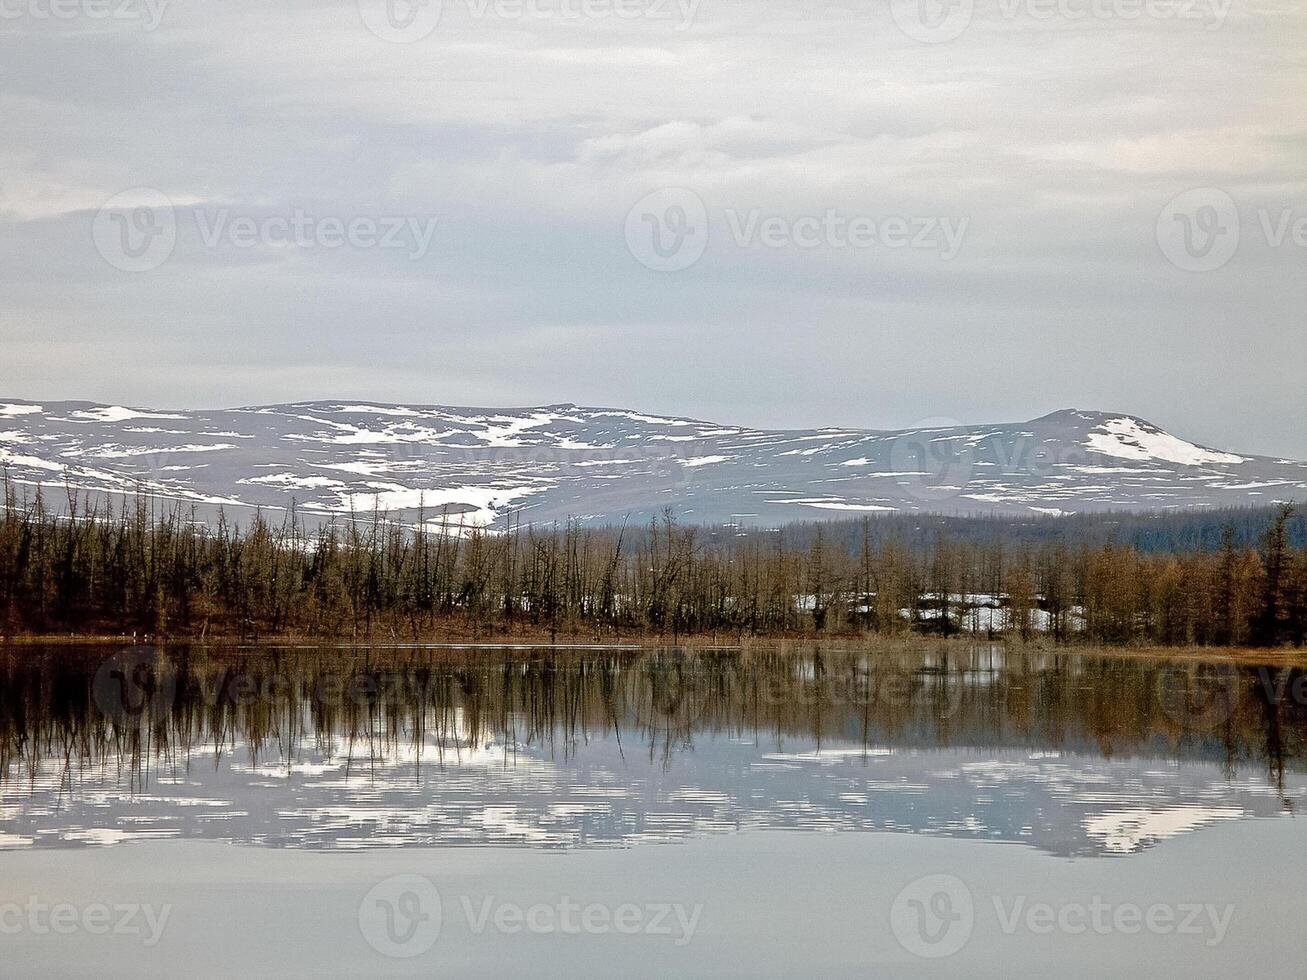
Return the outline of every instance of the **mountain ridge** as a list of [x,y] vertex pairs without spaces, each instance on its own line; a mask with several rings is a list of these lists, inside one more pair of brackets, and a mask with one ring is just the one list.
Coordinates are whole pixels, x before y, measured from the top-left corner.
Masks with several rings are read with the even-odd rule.
[[593,523],[650,518],[671,506],[685,521],[773,526],[795,520],[884,512],[1041,514],[1255,505],[1307,498],[1307,463],[1215,449],[1185,440],[1138,416],[1066,407],[1028,421],[985,424],[930,424],[907,429],[817,428],[766,429],[572,403],[503,408],[341,400],[318,400],[206,410],[166,410],[81,401],[46,401],[0,398],[0,466],[18,487],[68,487],[115,496],[142,491],[194,505],[208,518],[219,508],[298,509],[313,521],[380,508],[398,519],[504,525],[512,514],[529,523],[574,518]]

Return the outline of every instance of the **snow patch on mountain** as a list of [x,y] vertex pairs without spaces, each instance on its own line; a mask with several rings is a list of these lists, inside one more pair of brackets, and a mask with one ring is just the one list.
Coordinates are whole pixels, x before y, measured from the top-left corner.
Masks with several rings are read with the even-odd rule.
[[147,447],[103,447],[88,451],[87,455],[102,459],[110,459],[152,455],[160,453],[197,453],[216,452],[236,449],[235,444],[223,443],[221,444],[185,444],[177,446]]
[[1210,450],[1182,440],[1156,427],[1130,417],[1111,418],[1089,434],[1086,445],[1093,451],[1118,458],[1137,460],[1159,460],[1189,466],[1209,464],[1238,464],[1246,461],[1245,457]]
[[41,470],[59,472],[65,469],[63,465],[37,457],[19,454],[0,448],[0,465],[18,467],[28,467]]
[[[394,484],[376,483],[363,492],[343,491],[338,494],[339,509],[356,513],[376,510],[386,513],[425,511],[429,518],[425,523],[433,525],[460,519],[468,524],[492,525],[501,513],[516,505],[520,505],[527,496],[544,488],[534,486],[500,487],[463,486],[438,489],[421,488],[416,489]],[[451,510],[452,518],[439,517],[439,512],[447,508]]]
[[180,420],[185,419],[186,415],[162,413],[143,412],[120,406],[101,406],[89,410],[75,411],[71,413],[71,417],[75,419],[92,422],[105,422],[114,423],[137,419],[165,419]]
[[1264,504],[1279,500],[1307,501],[1307,467],[1300,463],[1225,453],[1195,445],[1132,416],[1068,410],[1023,423],[918,428],[901,431],[850,429],[761,430],[617,409],[554,405],[514,410],[333,401],[188,412],[160,412],[80,402],[44,403],[0,400],[0,467],[23,494],[43,486],[55,506],[66,484],[94,493],[131,494],[140,491],[203,508],[219,506],[283,512],[291,506],[322,519],[379,509],[402,521],[441,521],[503,524],[511,513],[525,522],[551,523],[582,515],[590,522],[648,521],[670,506],[686,520],[736,524],[743,516],[770,525],[822,516],[876,512],[1037,514]]
[[664,417],[646,415],[630,411],[594,410],[591,417],[607,417],[624,418],[640,423],[664,426],[675,426],[679,427],[695,425],[693,421]]
[[772,501],[772,503],[780,503],[792,505],[799,505],[826,510],[857,512],[894,512],[895,507],[884,505],[853,503],[839,499],[819,498],[808,499],[802,498],[796,498],[782,501]]

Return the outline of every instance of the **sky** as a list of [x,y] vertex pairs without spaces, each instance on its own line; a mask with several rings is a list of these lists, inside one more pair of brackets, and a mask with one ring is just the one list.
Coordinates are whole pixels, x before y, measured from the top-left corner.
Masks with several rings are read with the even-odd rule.
[[190,409],[321,398],[504,407],[574,402],[764,427],[905,427],[940,418],[969,423],[1029,419],[1063,407],[1129,412],[1214,447],[1307,459],[1307,7],[1287,0],[402,0],[0,0],[0,395]]

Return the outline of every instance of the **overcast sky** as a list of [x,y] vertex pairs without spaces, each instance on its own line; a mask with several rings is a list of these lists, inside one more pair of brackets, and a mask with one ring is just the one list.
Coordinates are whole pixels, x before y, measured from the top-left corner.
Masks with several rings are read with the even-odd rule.
[[384,1],[0,0],[0,396],[85,399],[161,407],[222,407],[316,397],[499,406],[575,402],[765,426],[906,426],[931,417],[973,422],[1025,419],[1068,406],[1130,412],[1217,447],[1307,457],[1307,11],[1293,0],[882,0],[862,3],[780,0],[459,0],[386,8]]

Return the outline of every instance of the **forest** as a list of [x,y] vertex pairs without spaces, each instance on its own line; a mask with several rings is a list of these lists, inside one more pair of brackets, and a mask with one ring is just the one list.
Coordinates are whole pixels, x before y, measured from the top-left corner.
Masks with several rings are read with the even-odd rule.
[[[1000,534],[997,520],[980,536],[917,519],[918,533],[904,534],[902,519],[750,530],[682,525],[671,511],[643,526],[591,527],[575,521],[541,527],[513,520],[499,532],[461,524],[447,513],[400,523],[380,513],[350,514],[314,526],[292,509],[275,522],[260,514],[239,527],[222,515],[212,527],[181,506],[140,495],[119,505],[70,492],[55,508],[40,493],[22,494],[5,478],[0,526],[0,635],[141,635],[159,638],[249,638],[295,636],[401,640],[507,637],[565,639],[983,634],[1066,643],[1187,646],[1302,646],[1307,632],[1307,552],[1291,505],[1257,512],[1260,530],[1250,535],[1245,514],[1229,513],[1215,541],[1179,534],[1180,547],[1160,548],[1079,519],[1059,534]],[[1147,519],[1117,515],[1111,520],[1127,529]]]

